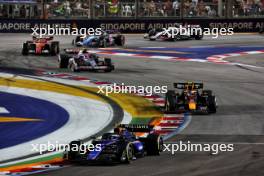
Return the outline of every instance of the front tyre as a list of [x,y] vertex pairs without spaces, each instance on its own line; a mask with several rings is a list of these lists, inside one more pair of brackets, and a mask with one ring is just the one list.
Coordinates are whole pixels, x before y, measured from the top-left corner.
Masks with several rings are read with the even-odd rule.
[[[81,141],[72,141],[71,143],[70,141],[68,155],[68,160],[76,160],[79,156],[79,151],[81,145]],[[78,150],[76,150],[77,148]]]
[[23,55],[28,55],[28,43],[23,43],[22,54]]
[[128,143],[122,152],[120,158],[120,163],[129,164],[130,164],[131,160],[132,161],[134,154],[134,152],[133,147],[131,143]]
[[175,92],[173,90],[169,90],[166,94],[165,101],[165,111],[168,112],[174,112],[176,107],[176,99],[175,101],[176,96]]
[[208,105],[209,113],[216,113],[217,106],[216,97],[214,96],[209,96],[208,99]]
[[78,72],[78,69],[77,69],[75,64],[73,62],[72,65],[71,63],[69,67],[72,72]]

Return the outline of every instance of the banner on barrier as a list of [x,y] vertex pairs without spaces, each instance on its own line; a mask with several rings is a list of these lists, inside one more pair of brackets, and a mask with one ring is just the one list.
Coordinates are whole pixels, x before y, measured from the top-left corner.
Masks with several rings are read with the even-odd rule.
[[253,19],[161,19],[146,19],[148,20],[141,19],[133,19],[99,20],[42,20],[32,19],[28,20],[18,19],[4,19],[0,20],[0,32],[32,32],[32,28],[44,28],[48,26],[60,28],[101,28],[105,30],[118,30],[125,33],[142,33],[147,31],[153,28],[165,28],[173,26],[176,24],[190,24],[199,25],[205,28],[233,28],[235,32],[258,32],[262,28],[264,28],[264,19],[257,18]]

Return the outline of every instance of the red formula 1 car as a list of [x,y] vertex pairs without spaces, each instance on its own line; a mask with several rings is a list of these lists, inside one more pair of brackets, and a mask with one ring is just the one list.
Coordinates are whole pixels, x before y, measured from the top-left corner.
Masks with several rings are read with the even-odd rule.
[[55,55],[59,54],[59,42],[57,41],[53,41],[53,37],[37,37],[33,36],[33,38],[31,41],[27,41],[24,43],[23,44],[22,53],[23,55],[34,54],[39,55],[44,54]]

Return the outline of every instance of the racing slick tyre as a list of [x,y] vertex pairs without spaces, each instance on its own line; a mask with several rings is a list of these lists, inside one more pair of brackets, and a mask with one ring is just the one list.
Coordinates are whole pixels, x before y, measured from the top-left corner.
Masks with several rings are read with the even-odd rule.
[[127,143],[124,149],[121,154],[120,159],[120,163],[129,164],[130,164],[130,163],[132,160],[134,156],[134,152],[133,147],[131,143]]
[[149,40],[154,41],[156,39],[152,38],[151,37],[156,35],[156,31],[157,30],[153,29],[151,30],[150,30],[148,34],[149,36]]
[[194,38],[196,40],[201,40],[203,37],[203,35],[195,35]]
[[104,61],[106,66],[109,67],[104,71],[107,72],[112,72],[110,71],[114,70],[114,66],[112,64],[112,60],[109,58],[105,58]]
[[151,29],[148,34],[149,34],[149,36],[157,35],[156,34],[156,30],[155,29]]
[[94,59],[97,64],[99,62],[99,58],[98,55],[97,55],[93,53],[92,54],[91,52],[90,57]]
[[112,61],[111,58],[105,58],[104,60],[106,65],[108,66],[112,65]]
[[202,95],[212,96],[212,90],[203,90],[202,93]]
[[214,93],[210,90],[203,90],[202,93],[204,95],[212,96],[213,94]]
[[73,63],[69,65],[70,70],[73,72],[78,72],[80,70],[76,69],[75,63],[74,65]]
[[28,55],[28,51],[29,47],[28,49],[28,43],[23,43],[22,54],[23,55]]
[[177,100],[176,101],[177,97],[175,93],[173,90],[168,90],[167,94],[166,92],[165,103],[165,111],[170,112],[174,112],[176,109],[175,110],[176,106]]
[[77,43],[81,41],[81,36],[77,36],[76,38],[72,40],[72,44],[73,46],[77,44]]
[[125,36],[123,35],[118,35],[115,39],[115,44],[118,46],[124,46],[125,44]]
[[[72,141],[71,143],[70,141],[68,155],[68,160],[76,160],[78,158],[79,154],[80,147],[81,145],[81,141]],[[76,147],[78,147],[78,150],[76,150]]]
[[161,136],[161,135],[153,133],[147,136],[146,147],[147,155],[160,155],[160,154],[163,150],[163,140]]
[[216,101],[216,97],[211,95],[212,96],[208,96],[208,103],[209,113],[216,113],[217,105]]
[[107,48],[109,45],[108,41],[105,39],[103,39],[102,43],[102,47],[105,48]]
[[57,55],[57,53],[58,55],[60,50],[59,47],[59,42],[52,42],[51,45],[50,50],[50,54],[53,56]]
[[59,68],[67,68],[69,63],[70,56],[69,56],[66,54],[60,54],[59,57]]
[[263,34],[264,32],[264,27],[262,27],[261,29],[260,27],[259,34]]

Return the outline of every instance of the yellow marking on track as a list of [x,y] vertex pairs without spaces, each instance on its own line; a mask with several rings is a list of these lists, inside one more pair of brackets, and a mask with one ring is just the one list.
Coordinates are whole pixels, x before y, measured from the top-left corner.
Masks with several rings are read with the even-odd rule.
[[65,94],[76,96],[84,97],[93,99],[101,101],[105,101],[103,99],[95,95],[87,93],[87,92],[71,87],[69,87],[62,85],[54,83],[49,82],[28,80],[23,79],[7,78],[0,78],[0,85],[5,86],[6,86],[31,89],[44,91],[48,91]]
[[[0,85],[7,86],[15,87],[32,89],[46,91],[50,91],[65,94],[76,96],[84,97],[97,100],[100,101],[105,102],[103,99],[98,96],[94,95],[78,89],[54,83],[40,81],[10,78],[0,78]],[[130,116],[137,117],[147,117],[145,118],[159,117],[162,115],[160,111],[157,110],[152,102],[142,97],[131,94],[115,94],[113,93],[108,96],[112,99],[117,103],[126,111],[132,115]],[[79,86],[75,86],[97,93],[99,89],[99,88],[95,87]]]
[[[130,113],[132,117],[139,117],[146,118],[161,117],[162,115],[162,113],[156,109],[154,103],[140,96],[139,96],[132,94],[126,94],[118,93],[120,94],[110,93],[108,97],[112,99],[116,102],[125,110],[129,113]],[[97,92],[98,90],[97,88],[93,88],[82,86],[82,88]]]
[[0,117],[0,123],[13,122],[25,122],[40,121],[44,121],[41,119],[27,118],[12,117]]

